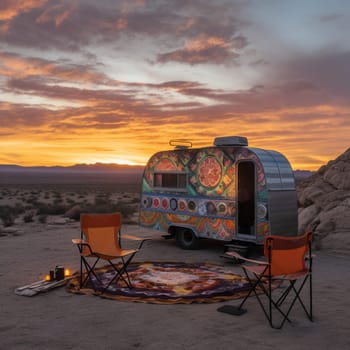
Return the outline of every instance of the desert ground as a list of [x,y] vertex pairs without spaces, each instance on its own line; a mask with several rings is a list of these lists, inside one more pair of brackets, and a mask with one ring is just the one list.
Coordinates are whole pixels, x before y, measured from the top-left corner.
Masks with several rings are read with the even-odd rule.
[[[69,204],[96,203],[96,196],[101,199],[105,189],[83,189],[81,193],[74,188],[60,187],[55,189],[29,186],[2,186],[1,206],[10,205],[19,207],[26,202],[27,208],[15,217],[11,226],[1,227],[0,236],[0,290],[1,306],[0,327],[1,349],[129,349],[138,348],[146,350],[155,349],[286,349],[350,349],[349,329],[350,309],[350,255],[339,255],[325,249],[316,252],[314,263],[314,322],[310,322],[298,306],[291,315],[293,324],[286,324],[282,330],[271,330],[255,299],[248,300],[247,313],[239,317],[217,312],[217,308],[224,304],[238,304],[237,300],[216,303],[163,305],[109,300],[94,296],[70,294],[62,287],[31,297],[19,296],[14,293],[15,288],[40,280],[56,265],[62,265],[76,272],[79,266],[79,257],[75,246],[71,243],[71,239],[80,235],[79,222],[61,215],[47,214],[44,221],[32,206],[33,198],[47,204],[71,199]],[[140,228],[134,223],[135,215],[130,211],[130,217],[123,227],[122,232],[144,237],[152,236],[152,241],[146,242],[140,253],[135,257],[136,261],[163,260],[189,262],[210,262],[230,266],[236,273],[241,273],[241,268],[222,259],[223,244],[203,240],[200,249],[191,251],[180,250],[173,240],[165,240],[157,233]],[[108,192],[108,200],[135,206],[137,194],[128,188],[125,193],[121,188],[116,193]]]

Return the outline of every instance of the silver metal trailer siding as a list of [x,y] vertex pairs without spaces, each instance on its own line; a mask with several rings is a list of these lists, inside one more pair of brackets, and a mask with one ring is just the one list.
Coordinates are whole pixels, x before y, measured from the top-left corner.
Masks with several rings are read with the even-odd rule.
[[275,151],[251,148],[249,148],[260,160],[263,166],[268,194],[268,209],[270,225],[270,234],[275,235],[292,236],[297,235],[298,229],[298,222],[297,199],[295,181],[293,172],[289,162],[283,155]]

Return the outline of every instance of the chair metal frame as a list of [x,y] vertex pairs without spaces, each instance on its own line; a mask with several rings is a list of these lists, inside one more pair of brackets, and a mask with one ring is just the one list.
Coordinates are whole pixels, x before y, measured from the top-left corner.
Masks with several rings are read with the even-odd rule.
[[[294,237],[284,237],[272,235],[265,238],[264,245],[264,253],[266,261],[255,260],[246,258],[234,251],[226,252],[227,255],[245,262],[241,266],[248,281],[251,287],[248,293],[238,307],[227,305],[218,309],[218,311],[224,312],[236,315],[241,315],[247,311],[242,307],[253,292],[263,312],[272,328],[281,329],[286,321],[291,322],[289,316],[296,302],[298,301],[306,314],[309,320],[313,322],[313,308],[312,267],[313,262],[312,247],[312,232],[308,232],[300,236]],[[278,298],[276,299],[274,291],[280,288],[274,288],[273,283],[282,283],[289,282],[288,286]],[[309,287],[308,304],[302,299],[301,293],[307,282]],[[276,326],[273,321],[274,309],[283,317],[280,323]],[[283,304],[287,302],[287,297],[291,294],[293,296],[286,311],[282,309]],[[268,305],[263,305],[262,296],[268,297]]]
[[[107,261],[110,266],[114,269],[115,273],[113,277],[103,289],[102,294],[109,288],[112,283],[121,280],[125,283],[128,288],[132,288],[132,284],[128,273],[127,268],[137,252],[139,252],[144,242],[150,238],[141,238],[131,235],[124,235],[122,237],[130,240],[139,241],[139,245],[137,249],[122,249],[121,244],[121,215],[119,212],[108,214],[81,214],[80,218],[81,234],[80,239],[72,239],[72,241],[78,248],[80,256],[80,288],[83,288],[91,277],[93,275],[98,283],[102,286],[102,282],[95,270],[98,263],[102,260]],[[99,232],[94,232],[93,228],[98,229],[111,229],[108,233],[109,241],[113,243],[106,250],[100,247],[96,249],[95,239],[94,235],[98,236]],[[121,266],[112,262],[117,259],[119,259]],[[113,242],[111,239],[110,235],[113,235]],[[92,263],[87,260],[94,259]],[[84,273],[85,268],[85,277],[83,277]],[[94,289],[96,289],[94,284]]]

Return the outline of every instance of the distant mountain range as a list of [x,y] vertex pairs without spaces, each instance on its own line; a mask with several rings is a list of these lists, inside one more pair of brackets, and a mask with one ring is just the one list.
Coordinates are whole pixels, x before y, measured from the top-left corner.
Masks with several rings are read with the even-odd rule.
[[[144,170],[144,166],[136,165],[125,165],[110,163],[111,164],[103,163],[97,163],[93,164],[78,164],[70,166],[32,166],[28,167],[16,165],[0,165],[0,172],[15,173],[26,173],[57,174],[59,173],[63,174],[94,173],[92,174],[103,173],[140,173]],[[306,170],[295,170],[294,173],[296,180],[304,179],[312,175],[314,172]]]
[[74,184],[84,185],[93,184],[139,184],[141,183],[144,166],[135,166],[116,164],[95,163],[97,164],[80,164],[69,166],[34,166],[28,167],[16,165],[0,165],[0,185],[25,185]]
[[315,173],[315,171],[303,170],[296,170],[295,169],[294,174],[296,180],[301,180],[305,179],[309,177]]
[[99,163],[93,164],[78,164],[70,166],[30,166],[28,167],[16,165],[0,165],[0,172],[32,173],[60,173],[64,174],[73,173],[108,173],[121,172],[125,173],[134,172],[142,172],[145,166],[139,166],[115,164]]

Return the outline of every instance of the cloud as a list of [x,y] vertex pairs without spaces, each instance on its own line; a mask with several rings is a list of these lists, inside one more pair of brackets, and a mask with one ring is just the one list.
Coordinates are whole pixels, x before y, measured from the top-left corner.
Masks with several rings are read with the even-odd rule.
[[32,128],[36,129],[45,126],[48,122],[54,118],[54,112],[50,116],[48,112],[45,108],[29,106],[23,104],[7,103],[0,103],[0,110],[1,126],[0,130],[6,130],[5,132],[11,135],[16,135],[19,130],[27,128],[29,133],[33,132]]
[[[0,74],[5,77],[14,77],[22,79],[29,77],[34,78],[32,77],[51,79],[57,81],[61,80],[67,82],[89,82],[97,84],[101,83],[105,83],[107,84],[112,82],[105,74],[96,70],[96,68],[88,64],[76,64],[72,62],[63,62],[50,60],[42,58],[30,57],[25,57],[19,54],[0,51]],[[118,82],[113,81],[113,85]]]
[[65,22],[68,21],[69,17],[75,12],[76,12],[78,8],[77,3],[61,3],[63,2],[52,5],[54,6],[45,8],[43,12],[36,18],[35,22],[38,24],[53,23],[57,29],[59,27]]
[[[350,51],[335,50],[329,47],[312,52],[312,54],[296,55],[292,58],[274,67],[275,69],[269,71],[270,77],[273,81],[296,81],[303,82],[309,85],[308,92],[319,92],[313,97],[309,94],[310,102],[313,103],[316,98],[323,101],[336,101],[348,104],[348,91],[350,91],[350,67],[349,63],[350,59]],[[296,92],[305,92],[305,86],[301,89],[295,89],[295,86],[288,87]],[[293,99],[292,93],[290,98]]]
[[0,21],[10,21],[23,13],[29,12],[35,9],[40,8],[48,2],[48,0],[2,0],[0,6]]
[[[57,1],[19,1],[6,3],[6,15],[0,23],[0,42],[19,47],[34,47],[42,49],[58,49],[68,52],[81,51],[93,44],[114,44],[117,40],[122,38],[129,39],[142,38],[147,40],[151,46],[153,38],[157,38],[159,51],[157,59],[160,63],[172,60],[191,63],[204,62],[206,53],[214,62],[225,62],[236,57],[237,51],[243,49],[249,41],[239,31],[239,5],[230,3],[219,2],[213,5],[206,1],[197,1],[193,4],[179,0],[170,2],[166,1],[154,1],[150,2],[138,1],[123,2],[116,7],[115,2],[103,1],[97,7],[96,2],[77,0],[73,2],[63,0]],[[164,49],[172,42],[173,50]]]
[[164,63],[172,61],[184,63],[195,64],[209,63],[216,64],[223,64],[232,62],[239,57],[238,50],[244,48],[247,44],[247,40],[241,36],[234,38],[228,42],[224,39],[219,37],[201,35],[197,38],[189,40],[185,43],[183,48],[174,51],[161,54],[158,55],[157,62]]
[[25,11],[17,9],[18,3],[8,5],[8,11],[16,13],[5,21],[7,30],[0,31],[0,40],[5,43],[20,47],[34,47],[42,49],[54,48],[68,51],[70,50],[79,51],[93,39],[97,35],[95,34],[103,25],[104,21],[107,17],[107,12],[102,16],[98,8],[88,5],[84,5],[84,2],[78,1],[73,2],[61,0],[59,1],[32,1],[35,5],[27,7]]
[[[277,144],[294,160],[298,158],[311,161],[320,150],[326,154],[339,142],[348,143],[350,105],[348,95],[350,88],[349,70],[350,52],[340,41],[341,35],[331,42],[318,35],[312,48],[305,38],[310,39],[312,34],[298,37],[297,44],[282,31],[275,36],[263,22],[268,19],[274,28],[278,28],[279,21],[265,15],[255,7],[257,2],[193,0],[120,0],[72,0],[47,1],[43,0],[5,0],[0,3],[0,88],[4,102],[0,103],[0,124],[1,142],[23,141],[23,149],[29,150],[31,144],[50,145],[59,152],[60,144],[69,150],[74,147],[82,153],[87,144],[90,149],[120,149],[126,145],[128,152],[151,153],[158,147],[168,147],[168,138],[190,138],[207,145],[216,136],[235,133],[248,136],[253,144],[268,148]],[[312,23],[329,35],[334,36],[336,25],[329,33],[330,24],[344,24],[344,15],[330,12],[311,17]],[[283,45],[278,46],[273,37],[283,38]],[[305,149],[317,148],[313,154],[303,151],[301,143]],[[49,153],[40,153],[37,146],[33,152],[46,157]],[[310,14],[302,19],[310,25]],[[280,27],[288,29],[288,20]],[[258,36],[255,28],[264,28]]]

